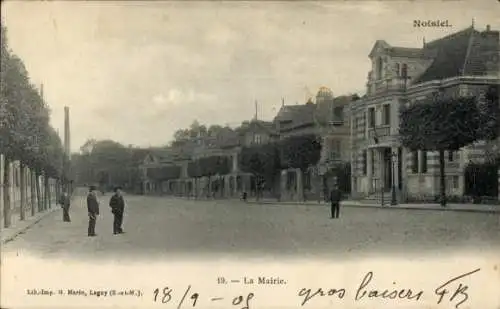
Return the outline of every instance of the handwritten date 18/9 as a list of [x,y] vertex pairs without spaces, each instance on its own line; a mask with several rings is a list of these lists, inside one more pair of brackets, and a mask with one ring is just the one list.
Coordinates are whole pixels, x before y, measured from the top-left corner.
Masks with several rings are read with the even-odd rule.
[[[177,302],[177,309],[181,309],[185,301],[189,296],[189,302],[188,306],[195,307],[200,299],[200,294],[196,292],[194,293],[190,293],[191,289],[191,285],[189,285],[179,300],[174,299],[174,293],[173,289],[168,287],[158,288],[154,289],[153,294],[153,302],[159,302],[165,304],[172,302]],[[231,299],[230,304],[234,306],[242,306],[238,309],[250,309],[250,300],[253,299],[254,295],[253,293],[247,293],[246,297],[242,295],[237,296]],[[222,297],[210,297],[206,299],[211,302],[217,302],[222,301],[225,299]]]

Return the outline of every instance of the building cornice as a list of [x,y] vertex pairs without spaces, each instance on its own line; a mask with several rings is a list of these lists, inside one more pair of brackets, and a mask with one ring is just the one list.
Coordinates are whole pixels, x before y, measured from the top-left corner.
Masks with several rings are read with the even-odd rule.
[[428,90],[432,90],[437,88],[444,87],[445,88],[461,84],[500,84],[500,76],[495,76],[487,75],[485,76],[461,76],[453,77],[441,80],[435,80],[414,85],[410,86],[407,90],[406,94],[410,95]]
[[378,93],[365,97],[358,101],[360,104],[354,104],[350,107],[354,112],[365,107],[367,105],[378,102],[385,99],[401,97],[405,95],[410,96],[416,95],[421,93],[435,90],[441,88],[446,88],[464,84],[475,85],[496,85],[500,84],[500,76],[487,75],[483,76],[458,76],[440,80],[435,80],[409,86],[406,91],[402,90],[391,90]]

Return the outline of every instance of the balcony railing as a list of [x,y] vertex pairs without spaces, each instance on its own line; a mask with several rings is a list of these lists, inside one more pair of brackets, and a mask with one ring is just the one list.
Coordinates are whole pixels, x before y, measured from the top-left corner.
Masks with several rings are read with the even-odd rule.
[[447,170],[448,169],[456,169],[460,168],[460,163],[458,162],[446,162],[445,166]]
[[387,80],[386,79],[373,81],[371,85],[369,87],[369,94],[375,94],[382,93],[388,91],[403,91],[405,88],[405,79],[401,78],[397,77],[399,78],[394,78]]
[[[375,136],[380,137],[386,136],[390,136],[390,126],[381,126],[383,127],[369,128],[368,135],[369,138],[374,138]],[[375,132],[376,129],[376,134]]]
[[332,119],[334,120],[330,120],[329,123],[330,125],[335,126],[340,126],[344,125],[344,120],[342,119]]

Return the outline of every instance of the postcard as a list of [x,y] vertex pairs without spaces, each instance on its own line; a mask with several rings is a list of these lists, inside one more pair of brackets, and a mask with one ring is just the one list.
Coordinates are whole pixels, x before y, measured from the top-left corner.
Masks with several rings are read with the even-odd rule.
[[0,135],[1,308],[208,308],[227,309],[364,308],[500,309],[500,107],[498,99],[500,79],[500,1],[2,1]]

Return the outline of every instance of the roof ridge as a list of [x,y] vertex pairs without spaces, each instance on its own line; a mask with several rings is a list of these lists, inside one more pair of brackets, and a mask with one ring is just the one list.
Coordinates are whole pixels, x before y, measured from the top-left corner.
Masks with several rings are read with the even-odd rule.
[[466,54],[462,68],[461,75],[463,75],[465,74],[467,65],[469,60],[472,47],[472,45],[474,37],[474,31],[472,31],[469,38]]
[[472,30],[472,34],[473,33],[477,31],[471,26],[468,27],[464,29],[450,34],[440,38],[438,38],[429,42],[427,42],[424,49],[429,47],[433,47],[436,44],[443,40],[452,38],[466,33]]

